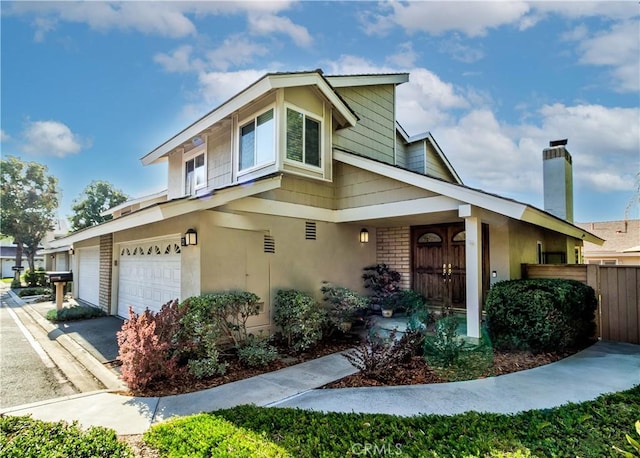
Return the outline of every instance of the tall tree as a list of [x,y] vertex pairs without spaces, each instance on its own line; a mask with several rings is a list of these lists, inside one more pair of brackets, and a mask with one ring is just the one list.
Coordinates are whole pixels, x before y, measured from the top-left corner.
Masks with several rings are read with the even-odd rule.
[[82,194],[73,201],[72,208],[74,214],[69,218],[71,225],[71,229],[74,231],[96,225],[111,219],[111,215],[102,216],[103,212],[120,204],[128,200],[128,196],[120,190],[115,189],[113,185],[106,181],[92,181],[84,190]]
[[30,270],[35,271],[34,258],[39,245],[48,231],[52,229],[58,205],[57,188],[58,181],[56,177],[49,175],[47,167],[35,162],[24,162],[15,156],[9,156],[0,161],[0,233],[5,236],[11,237],[17,246],[15,266],[21,267],[23,249],[26,256]]

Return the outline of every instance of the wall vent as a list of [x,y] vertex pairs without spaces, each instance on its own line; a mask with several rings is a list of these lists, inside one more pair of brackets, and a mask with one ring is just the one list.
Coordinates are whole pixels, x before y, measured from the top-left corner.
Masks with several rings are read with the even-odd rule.
[[268,235],[264,235],[264,244],[263,242],[264,249],[264,253],[275,253],[275,241],[273,236]]
[[316,223],[314,222],[305,222],[305,239],[308,240],[316,240]]

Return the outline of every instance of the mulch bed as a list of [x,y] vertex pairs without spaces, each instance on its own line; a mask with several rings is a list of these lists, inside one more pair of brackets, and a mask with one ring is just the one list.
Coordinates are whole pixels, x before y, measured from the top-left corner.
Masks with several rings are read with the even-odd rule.
[[[384,386],[442,383],[450,381],[440,377],[426,362],[422,356],[414,356],[405,363],[395,369],[393,375],[382,381],[357,373],[328,384],[321,388],[336,388],[359,387]],[[511,352],[503,352],[494,350],[493,363],[488,369],[486,373],[482,374],[481,378],[506,374],[545,365],[559,360],[576,353],[579,349],[561,352],[534,354],[525,351]]]
[[284,346],[278,346],[281,357],[266,366],[253,368],[246,366],[238,360],[234,354],[222,356],[221,360],[228,364],[225,375],[204,379],[198,379],[185,372],[182,376],[152,384],[143,390],[121,392],[120,394],[145,397],[166,396],[198,391],[278,370],[293,365],[345,350],[352,349],[360,343],[360,338],[356,335],[336,333],[329,338],[322,341],[314,348],[306,352],[295,354],[290,353]]

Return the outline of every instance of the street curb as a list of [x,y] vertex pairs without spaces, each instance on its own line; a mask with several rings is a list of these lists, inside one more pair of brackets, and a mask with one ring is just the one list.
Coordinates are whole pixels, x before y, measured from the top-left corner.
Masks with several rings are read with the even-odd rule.
[[82,366],[98,380],[108,391],[124,391],[128,389],[124,383],[115,372],[105,366],[74,340],[45,318],[31,306],[25,302],[12,291],[8,290],[7,292],[17,304],[21,305],[24,310],[49,336],[53,340],[57,342]]

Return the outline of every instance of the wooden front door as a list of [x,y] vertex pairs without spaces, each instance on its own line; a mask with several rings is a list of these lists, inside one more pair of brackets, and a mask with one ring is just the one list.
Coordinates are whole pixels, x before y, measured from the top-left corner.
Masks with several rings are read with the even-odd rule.
[[466,277],[465,254],[465,228],[463,223],[458,224],[419,226],[412,228],[412,288],[425,296],[430,305],[455,307],[462,308],[466,307]]

